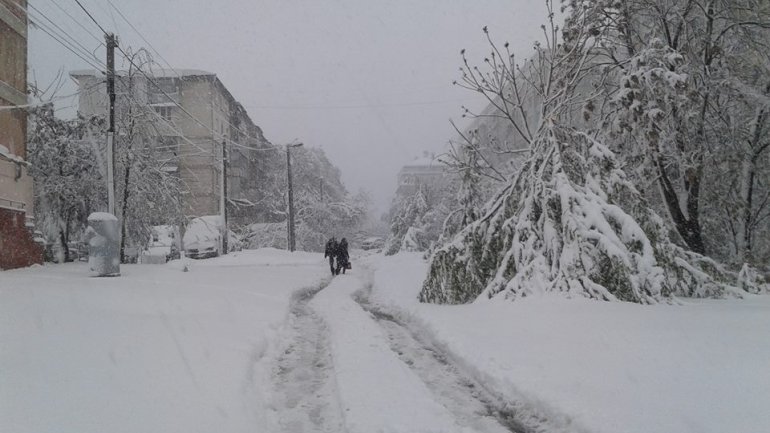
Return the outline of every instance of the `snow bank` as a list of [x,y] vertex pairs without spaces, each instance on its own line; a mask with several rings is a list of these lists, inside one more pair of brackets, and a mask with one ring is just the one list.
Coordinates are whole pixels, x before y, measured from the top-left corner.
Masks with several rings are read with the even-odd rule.
[[182,260],[163,266],[123,265],[121,278],[90,279],[85,264],[69,264],[3,272],[0,277],[0,430],[19,433],[58,432],[62,433],[209,432],[247,432],[270,431],[269,389],[276,341],[288,309],[290,297],[295,290],[317,284],[328,272],[322,256],[273,250],[242,252],[211,260],[195,261],[184,273]]
[[685,300],[682,305],[662,305],[643,306],[627,303],[598,303],[580,299],[566,300],[554,295],[531,296],[514,303],[483,299],[469,305],[449,306],[418,304],[417,297],[428,266],[417,254],[402,254],[390,258],[375,257],[369,260],[376,269],[372,301],[400,311],[402,315],[427,326],[430,334],[496,390],[512,399],[525,399],[552,416],[560,416],[575,427],[595,432],[616,433],[742,432],[747,433],[765,431],[770,423],[770,337],[770,296],[749,296],[743,300]]

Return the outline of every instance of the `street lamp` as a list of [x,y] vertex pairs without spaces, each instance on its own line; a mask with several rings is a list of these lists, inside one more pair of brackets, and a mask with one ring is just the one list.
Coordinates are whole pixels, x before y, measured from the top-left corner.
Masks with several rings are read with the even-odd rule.
[[287,171],[288,191],[288,208],[287,231],[287,242],[289,251],[294,252],[296,247],[295,236],[294,208],[293,197],[293,188],[291,166],[290,148],[301,147],[304,143],[286,144]]

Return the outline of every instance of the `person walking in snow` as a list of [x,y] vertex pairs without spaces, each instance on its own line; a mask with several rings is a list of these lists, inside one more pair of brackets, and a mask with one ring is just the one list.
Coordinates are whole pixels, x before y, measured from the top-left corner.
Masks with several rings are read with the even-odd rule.
[[339,275],[341,269],[343,274],[345,274],[345,270],[349,268],[349,263],[348,244],[346,239],[343,237],[337,246],[336,253],[337,262],[336,271],[336,275]]
[[325,253],[324,258],[328,257],[329,261],[330,269],[332,275],[335,275],[335,271],[334,260],[337,254],[338,244],[334,236],[327,241],[325,248]]

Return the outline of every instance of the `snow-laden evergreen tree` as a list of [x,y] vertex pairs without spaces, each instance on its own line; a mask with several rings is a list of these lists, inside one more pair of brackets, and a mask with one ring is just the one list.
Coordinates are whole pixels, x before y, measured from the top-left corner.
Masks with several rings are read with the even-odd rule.
[[426,188],[423,186],[413,194],[398,200],[393,209],[390,221],[390,235],[387,240],[385,248],[385,254],[390,255],[398,253],[404,245],[405,240],[408,234],[407,248],[413,251],[417,250],[421,247],[427,247],[427,245],[423,245],[424,236],[423,235],[424,225],[422,218],[430,211]]
[[[433,255],[428,276],[419,295],[422,302],[461,303],[472,301],[481,295],[485,297],[501,296],[513,299],[540,292],[559,292],[572,296],[643,303],[654,303],[673,296],[719,297],[740,292],[735,277],[710,259],[682,248],[669,238],[667,227],[629,180],[614,154],[595,137],[602,135],[575,129],[574,107],[589,105],[594,95],[583,93],[584,81],[598,64],[596,47],[601,46],[602,31],[593,24],[604,17],[592,2],[569,2],[561,43],[550,1],[545,45],[538,45],[533,67],[522,69],[513,64],[513,56],[493,45],[486,71],[465,65],[463,79],[467,86],[491,99],[518,94],[513,76],[533,87],[540,99],[540,120],[530,141],[531,155],[522,168],[485,208],[482,217],[466,227],[450,242]],[[510,122],[521,121],[508,115]]]
[[415,190],[408,194],[403,193],[397,194],[389,213],[390,232],[384,250],[387,255],[395,254],[401,251],[430,251],[441,238],[456,232],[463,213],[458,201],[458,193],[459,181],[453,173],[447,172],[441,177],[423,182],[417,181]]
[[463,136],[465,140],[456,146],[453,145],[449,157],[454,162],[454,166],[459,172],[459,188],[457,194],[457,199],[460,209],[457,210],[461,212],[460,226],[464,227],[476,220],[478,217],[481,194],[481,177],[484,170],[480,162],[480,154],[478,142],[477,131],[471,131],[470,138]]

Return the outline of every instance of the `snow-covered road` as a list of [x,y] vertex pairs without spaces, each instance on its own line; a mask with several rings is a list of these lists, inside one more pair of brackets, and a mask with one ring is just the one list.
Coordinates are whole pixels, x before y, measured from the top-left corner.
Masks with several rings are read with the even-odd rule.
[[329,331],[324,321],[308,306],[309,300],[328,285],[330,280],[326,280],[316,288],[297,292],[293,297],[287,332],[281,340],[283,346],[273,371],[273,400],[272,405],[276,414],[275,431],[286,432],[336,432],[345,431],[336,384],[329,340]]
[[[332,357],[346,431],[353,433],[380,432],[472,432],[493,433],[524,430],[510,430],[499,423],[505,417],[491,411],[470,381],[464,381],[448,360],[416,340],[394,321],[389,325],[363,307],[369,276],[365,269],[356,274],[336,277],[330,285],[316,296],[310,304],[328,325]],[[516,424],[510,421],[508,427]]]
[[[84,264],[55,265],[0,273],[0,430],[18,432],[212,432],[472,432],[493,433],[511,431],[497,421],[504,419],[473,384],[401,328],[389,326],[361,305],[371,281],[371,273],[359,267],[356,273],[331,278],[320,255],[259,249],[205,261],[191,261],[188,273],[179,262],[161,266],[123,266],[120,278],[90,278]],[[428,374],[437,365],[443,370]]]
[[426,267],[419,255],[357,259],[355,272],[331,278],[322,255],[269,250],[245,251],[213,260],[193,261],[187,273],[178,262],[162,266],[124,266],[121,278],[88,278],[84,264],[50,266],[0,273],[0,431],[74,433],[119,432],[317,432],[382,433],[473,432],[655,432],[717,431],[754,432],[770,420],[760,408],[770,405],[770,377],[765,361],[770,358],[770,302],[766,296],[747,301],[699,303],[679,306],[650,306],[542,299],[504,303],[477,303],[461,306],[422,305],[415,298]]

